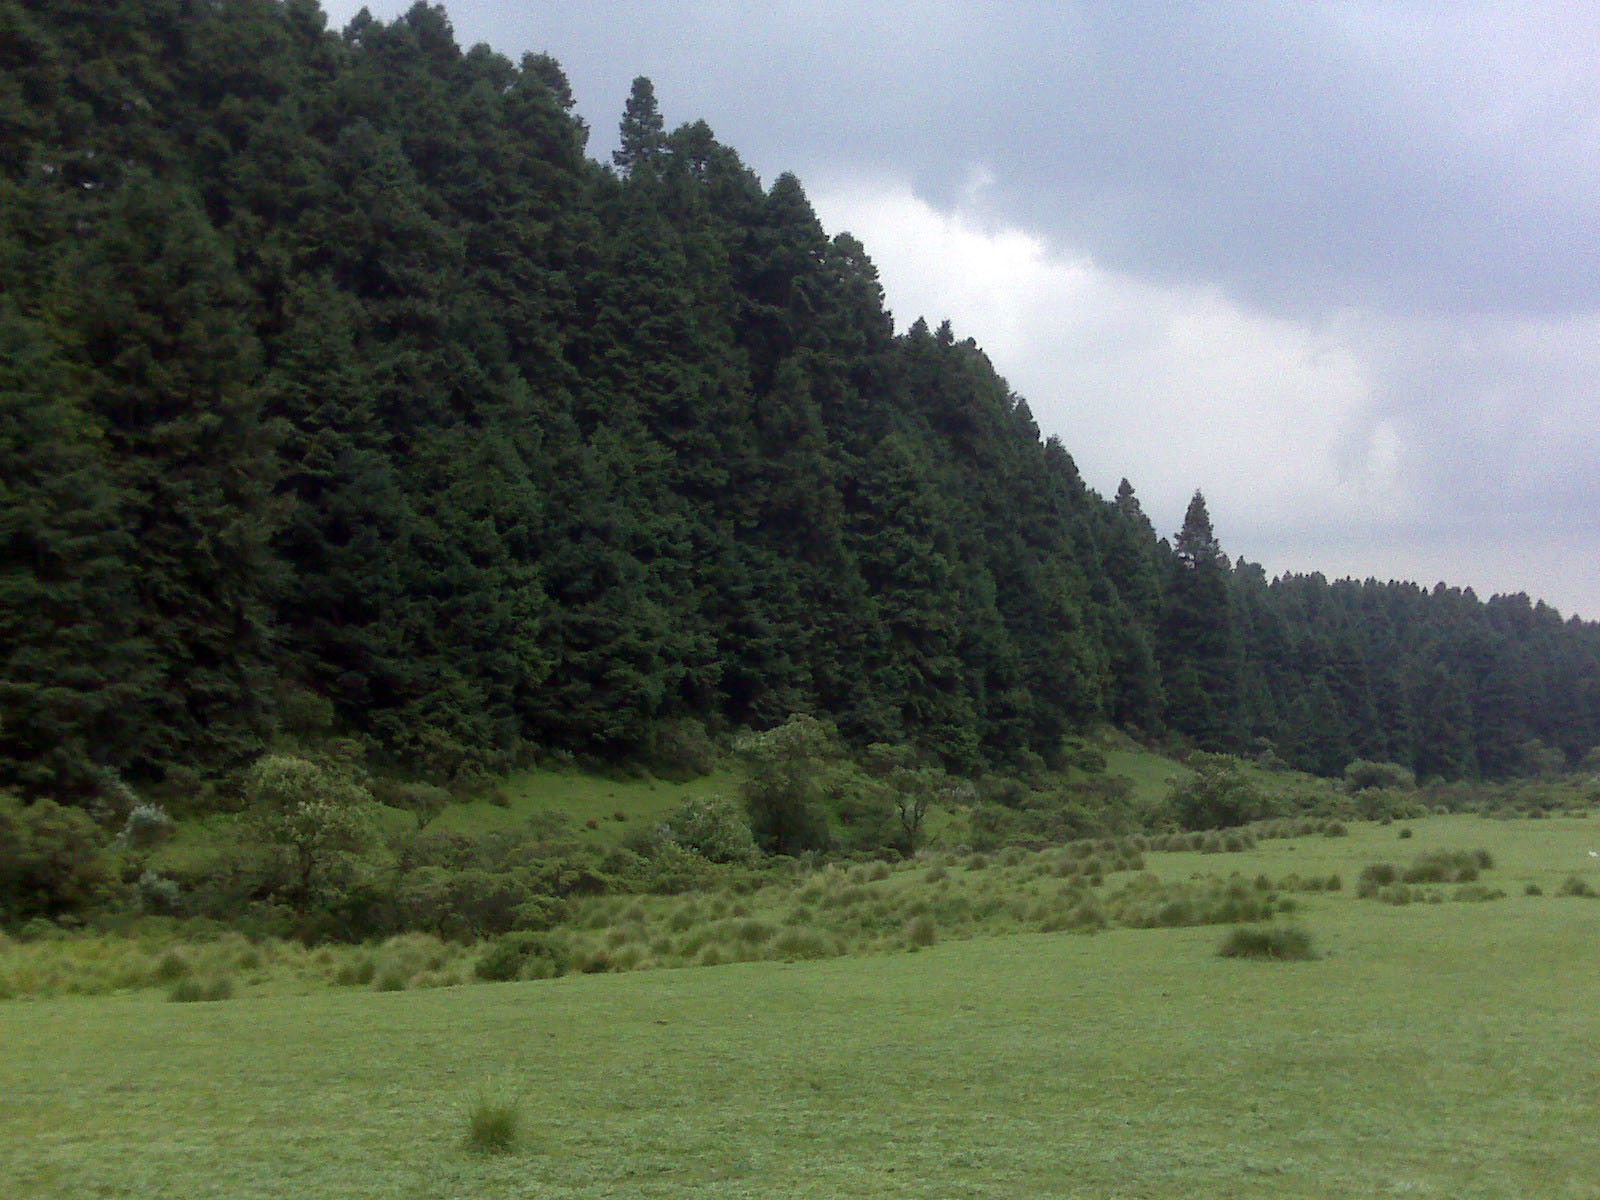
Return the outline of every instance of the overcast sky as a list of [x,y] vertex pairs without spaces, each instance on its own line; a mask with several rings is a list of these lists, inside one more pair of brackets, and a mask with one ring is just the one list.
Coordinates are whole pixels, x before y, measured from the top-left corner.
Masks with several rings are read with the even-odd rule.
[[[1522,590],[1571,614],[1600,619],[1600,76],[1600,9],[1590,3],[1067,3],[770,2],[762,4],[455,0],[445,5],[463,47],[483,40],[507,55],[548,51],[570,76],[595,157],[607,158],[632,77],[651,76],[668,126],[701,118],[768,183],[785,170],[798,174],[828,232],[853,231],[877,264],[899,328],[923,314],[979,341],[1048,434],[1059,435],[1091,485],[1109,497],[1127,475],[1162,534],[1174,533],[1193,489],[1204,490],[1223,548],[1268,568],[1471,586],[1482,596]],[[362,4],[324,0],[332,24],[342,27]],[[392,20],[410,3],[368,0],[373,16]]]

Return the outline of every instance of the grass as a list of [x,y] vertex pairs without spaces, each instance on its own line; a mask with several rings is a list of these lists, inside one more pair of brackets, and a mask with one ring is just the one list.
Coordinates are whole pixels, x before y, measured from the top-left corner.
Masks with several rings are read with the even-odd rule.
[[498,787],[506,802],[502,805],[480,800],[473,803],[449,806],[436,821],[437,828],[469,833],[525,828],[531,818],[560,816],[572,834],[599,844],[615,844],[630,832],[658,823],[685,798],[736,797],[742,776],[729,768],[685,783],[672,783],[649,777],[611,779],[574,769],[542,768],[515,774]]
[[1312,947],[1312,938],[1306,930],[1298,926],[1254,926],[1235,928],[1224,938],[1218,952],[1221,957],[1259,959],[1273,961],[1310,961],[1317,957]]
[[[1393,909],[1326,892],[1304,916],[1327,956],[1269,978],[1215,957],[1216,931],[1191,928],[940,941],[916,954],[611,975],[392,994],[356,989],[239,997],[223,1005],[170,1005],[155,993],[0,1004],[0,1174],[14,1198],[223,1194],[231,1197],[600,1196],[1151,1197],[1590,1197],[1595,1180],[1591,1132],[1600,1116],[1600,1087],[1589,1064],[1600,1027],[1590,985],[1600,937],[1587,905],[1545,898]],[[541,1139],[503,1154],[473,1154],[464,1143],[460,1096],[481,1078],[503,1079]],[[1503,864],[1511,847],[1490,842]]]
[[482,1085],[468,1106],[466,1143],[469,1149],[485,1153],[508,1153],[517,1143],[522,1123],[522,1104],[501,1086]]

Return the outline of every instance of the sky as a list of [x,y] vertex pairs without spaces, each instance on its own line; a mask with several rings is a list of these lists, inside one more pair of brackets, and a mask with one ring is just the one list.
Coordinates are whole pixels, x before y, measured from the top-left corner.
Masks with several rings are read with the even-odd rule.
[[[797,174],[828,232],[851,231],[867,246],[900,329],[921,315],[981,344],[1047,435],[1059,436],[1090,486],[1108,498],[1127,476],[1161,534],[1175,533],[1192,492],[1202,490],[1223,548],[1268,570],[1471,586],[1480,597],[1522,591],[1569,614],[1600,620],[1600,70],[1600,10],[1590,2],[1171,3],[1051,0],[927,3],[773,0],[758,5],[597,0],[452,0],[445,5],[460,44],[551,54],[569,75],[594,156],[608,161],[632,78],[650,76],[668,127],[702,118],[768,185],[785,170]],[[323,0],[333,26],[342,27],[362,4]],[[366,0],[379,20],[399,17],[409,0]]]

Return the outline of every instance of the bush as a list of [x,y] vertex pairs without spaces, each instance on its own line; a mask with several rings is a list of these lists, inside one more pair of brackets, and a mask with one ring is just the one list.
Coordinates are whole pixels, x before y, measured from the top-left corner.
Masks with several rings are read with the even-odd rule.
[[141,802],[131,808],[117,840],[132,848],[147,849],[157,845],[171,836],[175,828],[175,822],[160,804]]
[[711,773],[717,766],[717,751],[702,722],[691,718],[658,720],[650,728],[648,740],[648,760],[652,772],[662,779],[682,783]]
[[234,987],[232,980],[226,976],[218,976],[208,980],[191,977],[180,978],[167,993],[169,1001],[182,1003],[193,1002],[213,1002],[227,1000],[233,995]]
[[673,809],[659,828],[660,836],[696,853],[708,861],[741,863],[751,861],[756,855],[756,848],[749,823],[735,805],[719,797],[686,799]]
[[1317,958],[1309,933],[1299,926],[1247,926],[1232,930],[1219,946],[1218,954],[1223,957],[1260,959],[1274,961],[1305,961]]
[[1239,760],[1231,756],[1197,752],[1189,756],[1187,763],[1195,773],[1193,777],[1177,786],[1170,795],[1169,802],[1180,825],[1186,830],[1212,830],[1242,825],[1263,815],[1266,805],[1259,791],[1243,774]]
[[1357,760],[1348,764],[1344,770],[1344,779],[1347,790],[1354,793],[1375,789],[1409,791],[1415,787],[1415,777],[1412,771],[1395,763]]
[[9,794],[0,792],[0,920],[22,921],[38,917],[53,919],[87,910],[107,899],[113,881],[102,851],[100,832],[86,812],[41,799],[28,806]]
[[1463,883],[1475,881],[1481,871],[1493,867],[1493,857],[1485,850],[1471,851],[1436,851],[1420,855],[1401,877],[1404,883]]
[[570,959],[564,948],[542,934],[522,931],[505,934],[479,959],[474,969],[478,978],[488,981],[507,981],[550,978],[565,974],[570,968]]
[[1371,890],[1393,884],[1399,877],[1399,870],[1391,863],[1373,863],[1364,868],[1358,877],[1358,896],[1365,898]]
[[1568,875],[1558,889],[1557,894],[1561,896],[1569,896],[1589,898],[1594,898],[1597,894],[1591,885],[1582,877],[1575,875]]

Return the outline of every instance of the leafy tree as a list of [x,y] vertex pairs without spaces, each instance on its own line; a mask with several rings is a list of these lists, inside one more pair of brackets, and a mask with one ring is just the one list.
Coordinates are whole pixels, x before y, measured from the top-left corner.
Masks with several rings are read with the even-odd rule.
[[371,795],[347,767],[275,752],[261,757],[250,767],[244,788],[253,820],[264,841],[285,856],[288,876],[286,898],[304,914],[316,900],[348,881],[354,855],[368,845],[375,834],[370,811]]
[[833,728],[807,714],[795,714],[780,726],[741,738],[734,747],[750,773],[741,790],[752,832],[758,845],[767,853],[792,855],[807,851],[826,849],[830,840],[825,806],[825,777],[839,757]]

